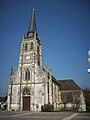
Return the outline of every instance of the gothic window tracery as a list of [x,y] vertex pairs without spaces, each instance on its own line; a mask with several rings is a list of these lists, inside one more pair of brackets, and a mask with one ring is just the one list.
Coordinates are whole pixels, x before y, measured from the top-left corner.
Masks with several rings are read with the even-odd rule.
[[25,73],[25,80],[30,80],[30,71],[28,69]]
[[23,92],[23,95],[28,96],[26,95],[30,95],[30,90],[29,92],[28,88],[25,88]]

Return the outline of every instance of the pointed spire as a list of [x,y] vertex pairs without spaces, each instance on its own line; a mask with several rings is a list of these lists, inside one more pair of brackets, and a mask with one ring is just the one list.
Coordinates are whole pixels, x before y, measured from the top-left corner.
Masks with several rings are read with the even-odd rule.
[[48,64],[46,60],[45,69],[47,73],[48,71]]
[[52,73],[52,66],[51,66],[49,71],[50,73],[51,75]]
[[30,37],[33,37],[35,32],[36,33],[37,33],[36,22],[35,11],[33,7],[33,9],[31,19],[29,26],[27,35]]
[[11,65],[10,70],[10,77],[13,73],[13,67]]

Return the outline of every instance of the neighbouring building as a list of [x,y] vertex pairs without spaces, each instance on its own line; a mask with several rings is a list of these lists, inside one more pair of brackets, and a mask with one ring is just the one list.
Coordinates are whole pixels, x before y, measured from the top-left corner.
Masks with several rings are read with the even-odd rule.
[[[65,88],[65,87],[61,82],[57,81],[53,75],[52,74],[52,69],[50,69],[49,71],[47,63],[45,69],[43,68],[42,61],[42,47],[41,42],[39,38],[37,33],[36,22],[35,12],[33,8],[31,19],[29,26],[28,31],[26,35],[23,35],[22,40],[19,59],[19,64],[16,70],[14,72],[12,67],[11,66],[10,73],[10,77],[8,91],[8,97],[7,101],[8,107],[8,111],[13,110],[17,111],[18,110],[23,111],[21,110],[36,111],[41,111],[41,108],[46,104],[52,105],[54,106],[54,110],[59,110],[65,107],[65,102],[68,102],[63,100],[62,95],[63,91],[65,94],[68,90],[68,94],[70,91],[70,96],[73,90],[74,93],[81,91],[79,95],[78,94],[78,99],[80,99],[79,104],[83,98],[83,103],[85,106],[84,97],[82,91],[78,86],[77,89],[65,89],[65,91],[61,88]],[[85,109],[80,103],[78,109],[78,111],[81,107],[81,110],[85,110]],[[70,103],[69,107],[72,106],[71,102],[74,104],[72,100]],[[68,83],[67,85],[66,87],[68,87]],[[75,97],[71,98],[72,99],[75,99],[73,98]],[[76,106],[76,103],[75,104]]]
[[62,86],[60,92],[61,90],[61,99],[62,101],[61,108],[65,109],[69,109],[81,111],[86,111],[86,107],[84,94],[82,89],[71,79],[67,79],[69,80],[58,80],[58,83]]
[[3,109],[1,110],[6,110],[7,104],[7,96],[3,97],[0,97],[0,110]]

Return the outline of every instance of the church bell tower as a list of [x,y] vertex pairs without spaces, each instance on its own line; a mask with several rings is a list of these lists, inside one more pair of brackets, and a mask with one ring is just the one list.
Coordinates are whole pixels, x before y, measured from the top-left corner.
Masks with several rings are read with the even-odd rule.
[[[37,103],[36,102],[36,97],[35,99],[36,93],[36,86],[37,82],[41,82],[40,81],[39,79],[38,81],[37,70],[42,70],[42,48],[40,40],[37,33],[36,23],[35,10],[33,9],[31,18],[27,34],[25,35],[23,35],[22,40],[20,52],[19,65],[20,81],[20,94],[21,92],[19,99],[20,103],[19,108],[21,110],[28,110],[35,111],[36,109],[36,107],[35,107]],[[27,103],[26,101],[28,101],[28,105]]]
[[35,10],[33,9],[31,18],[29,26],[27,35],[23,35],[22,40],[20,54],[20,58],[19,62],[20,66],[22,64],[32,65],[36,64],[40,66],[41,68],[42,66],[42,48],[40,40],[37,33],[36,23]]

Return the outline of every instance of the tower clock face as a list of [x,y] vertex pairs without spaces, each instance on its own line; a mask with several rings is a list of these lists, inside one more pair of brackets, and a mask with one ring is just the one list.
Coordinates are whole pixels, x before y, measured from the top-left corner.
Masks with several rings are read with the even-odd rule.
[[27,61],[29,58],[30,60],[30,56],[26,56]]

